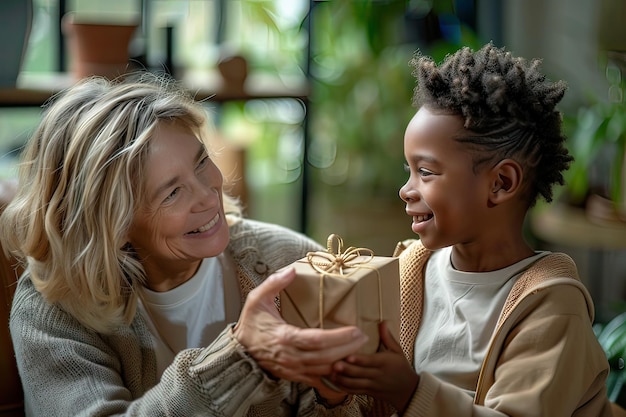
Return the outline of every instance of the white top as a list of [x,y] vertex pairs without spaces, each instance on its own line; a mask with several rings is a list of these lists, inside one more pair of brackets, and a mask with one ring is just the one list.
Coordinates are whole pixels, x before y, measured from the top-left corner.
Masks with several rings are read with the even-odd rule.
[[414,363],[417,372],[427,372],[466,391],[473,396],[482,362],[505,301],[518,276],[535,261],[548,254],[548,252],[540,252],[515,264],[499,270],[479,273],[456,271],[451,262],[451,246],[432,253],[425,270],[424,304],[420,328],[416,337]]
[[217,258],[206,258],[202,262],[196,274],[186,282],[166,292],[156,292],[143,287],[139,310],[147,320],[149,329],[155,345],[157,364],[157,374],[159,378],[167,366],[172,363],[175,355],[180,351],[187,348],[206,347],[218,336],[228,323],[226,311],[223,271],[222,265]]

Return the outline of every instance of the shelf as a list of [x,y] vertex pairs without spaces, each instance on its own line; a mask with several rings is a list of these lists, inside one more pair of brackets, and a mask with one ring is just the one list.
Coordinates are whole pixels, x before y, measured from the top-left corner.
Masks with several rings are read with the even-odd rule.
[[[309,94],[309,88],[308,83],[304,77],[280,77],[264,74],[250,74],[245,81],[243,88],[228,86],[217,71],[195,71],[187,74],[181,78],[182,84],[192,92],[197,100],[217,103],[227,101],[278,98],[293,98],[306,100]],[[16,88],[0,88],[0,107],[37,107],[42,105],[51,97],[58,92],[72,85],[75,80],[67,73],[22,73],[18,79]]]
[[536,208],[530,214],[530,223],[532,231],[535,235],[544,241],[561,245],[593,249],[626,249],[626,222],[606,222],[598,223],[590,221],[583,209],[571,207],[564,204],[555,204],[550,206]]
[[181,80],[184,86],[194,92],[197,100],[221,101],[278,98],[294,98],[306,100],[309,95],[309,85],[305,77],[287,76],[280,76],[258,73],[253,73],[248,76],[242,89],[235,87],[231,87],[224,83],[218,71],[193,71],[182,76]]

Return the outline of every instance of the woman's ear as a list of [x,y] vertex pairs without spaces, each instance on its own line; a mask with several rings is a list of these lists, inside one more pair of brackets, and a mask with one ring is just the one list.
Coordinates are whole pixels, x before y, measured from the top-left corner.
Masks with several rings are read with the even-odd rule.
[[489,194],[489,200],[492,205],[497,205],[505,202],[516,196],[522,191],[523,171],[519,163],[511,159],[504,159],[491,169],[491,191]]

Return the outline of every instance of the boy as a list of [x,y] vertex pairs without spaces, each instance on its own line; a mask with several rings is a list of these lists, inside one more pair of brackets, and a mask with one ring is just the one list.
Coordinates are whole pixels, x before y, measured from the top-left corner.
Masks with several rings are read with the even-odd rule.
[[412,220],[412,231],[420,236],[400,253],[402,284],[402,325],[400,345],[391,338],[384,325],[380,327],[386,351],[370,355],[353,355],[335,365],[332,381],[346,393],[373,395],[378,400],[373,415],[391,415],[383,404],[390,404],[402,416],[612,416],[604,384],[609,368],[605,355],[592,330],[593,304],[588,292],[579,280],[574,262],[565,255],[534,251],[523,238],[523,222],[527,212],[541,196],[550,203],[553,184],[563,184],[562,173],[573,160],[564,146],[566,139],[561,130],[561,115],[555,108],[567,89],[563,82],[549,82],[539,71],[539,60],[526,61],[488,43],[476,53],[466,47],[447,57],[439,67],[428,57],[416,55],[411,62],[418,82],[413,103],[419,108],[405,131],[404,150],[410,177],[399,193]]

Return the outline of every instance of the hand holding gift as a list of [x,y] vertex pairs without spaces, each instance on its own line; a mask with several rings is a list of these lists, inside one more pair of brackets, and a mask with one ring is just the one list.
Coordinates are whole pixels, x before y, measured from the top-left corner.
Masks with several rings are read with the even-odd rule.
[[368,336],[368,342],[360,349],[360,353],[372,353],[378,351],[380,342],[379,323],[385,321],[393,337],[399,340],[400,312],[399,266],[397,258],[377,256],[370,249],[350,247],[344,251],[342,238],[333,234],[328,237],[327,252],[310,252],[307,257],[292,264],[296,271],[296,278],[281,293],[281,314],[287,322],[299,327],[331,329],[347,326],[356,326]]
[[336,398],[342,400],[346,394],[330,394],[321,382],[320,377],[332,373],[332,363],[358,351],[366,340],[365,335],[356,327],[344,327],[332,330],[306,329],[287,324],[276,310],[274,299],[294,278],[294,268],[287,268],[273,274],[249,294],[239,320],[234,329],[235,339],[245,347],[247,351],[265,371],[277,378],[306,383],[325,393],[326,399],[332,401]]

